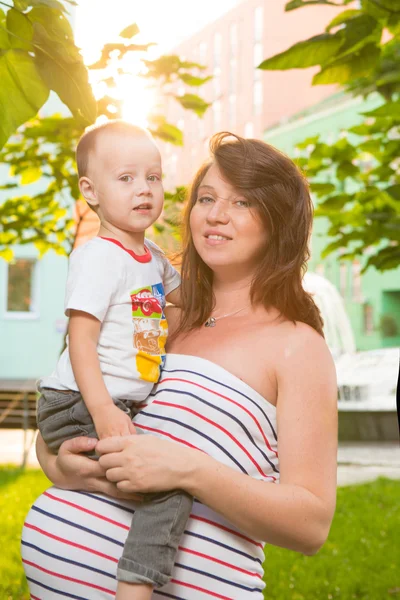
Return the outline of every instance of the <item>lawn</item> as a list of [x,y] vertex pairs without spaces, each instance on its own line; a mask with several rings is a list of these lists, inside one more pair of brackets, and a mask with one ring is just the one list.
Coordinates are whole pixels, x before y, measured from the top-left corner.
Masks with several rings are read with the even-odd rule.
[[[269,600],[350,600],[354,599],[371,600],[400,599],[400,481],[380,479],[373,483],[338,489],[337,509],[329,539],[322,550],[315,557],[305,557],[289,551],[271,547],[267,548],[265,565],[267,586],[265,597]],[[24,579],[19,557],[19,543],[22,524],[29,507],[37,495],[50,484],[40,471],[0,468],[0,512],[2,519],[0,530],[0,546],[3,550],[0,560],[0,600],[28,600],[29,596]]]

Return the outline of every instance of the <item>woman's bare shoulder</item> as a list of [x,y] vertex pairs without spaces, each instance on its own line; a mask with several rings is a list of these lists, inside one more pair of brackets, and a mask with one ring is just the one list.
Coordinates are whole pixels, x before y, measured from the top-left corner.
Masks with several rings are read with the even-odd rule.
[[334,371],[334,365],[332,356],[324,338],[321,334],[308,324],[298,321],[294,323],[286,321],[280,324],[277,334],[279,349],[277,353],[277,369],[282,373],[292,370],[295,364],[302,365],[304,369],[308,365],[314,368],[320,367],[329,371]]

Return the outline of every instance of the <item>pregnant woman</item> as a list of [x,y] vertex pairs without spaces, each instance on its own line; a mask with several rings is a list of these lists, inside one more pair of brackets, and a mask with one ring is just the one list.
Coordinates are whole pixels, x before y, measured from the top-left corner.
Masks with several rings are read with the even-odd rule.
[[[22,544],[23,562],[33,600],[69,598],[91,600],[113,599],[116,587],[116,568],[139,494],[181,488],[195,497],[192,513],[181,541],[171,582],[153,592],[153,597],[181,600],[263,600],[263,578],[264,542],[310,555],[315,553],[327,538],[335,508],[336,483],[337,421],[335,368],[322,334],[322,319],[312,299],[302,288],[313,213],[307,183],[291,160],[265,143],[220,133],[211,140],[211,158],[195,176],[186,208],[182,273],[182,309],[170,308],[168,316],[170,335],[167,359],[160,380],[142,411],[135,417],[135,426],[149,435],[104,439],[96,445],[101,460],[94,462],[79,454],[94,447],[97,441],[79,438],[64,443],[58,456],[50,454],[40,438],[37,452],[43,468],[55,485],[38,498],[25,520]],[[265,580],[268,586],[268,549]]]

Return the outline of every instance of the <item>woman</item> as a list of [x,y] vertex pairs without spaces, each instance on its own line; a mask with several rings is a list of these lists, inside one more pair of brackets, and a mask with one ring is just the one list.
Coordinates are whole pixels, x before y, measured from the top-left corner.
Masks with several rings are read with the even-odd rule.
[[[65,443],[58,457],[49,455],[40,439],[37,450],[45,472],[56,485],[39,498],[28,515],[23,534],[23,558],[32,598],[83,598],[93,600],[112,598],[115,590],[115,569],[133,513],[132,503],[120,497],[179,488],[195,496],[194,507],[180,546],[171,583],[154,592],[153,597],[199,600],[209,598],[262,600],[263,542],[314,555],[327,538],[335,507],[337,431],[335,368],[322,334],[322,322],[317,307],[301,286],[312,220],[312,207],[307,184],[295,165],[284,155],[261,141],[244,139],[228,134],[217,134],[211,141],[211,160],[199,170],[193,182],[186,213],[182,270],[183,290],[182,312],[172,307],[168,315],[171,335],[164,372],[146,407],[135,417],[135,426],[152,435],[105,439],[98,443],[99,464],[77,454],[94,447],[95,441],[82,438]],[[103,492],[120,499],[112,499],[94,492]]]

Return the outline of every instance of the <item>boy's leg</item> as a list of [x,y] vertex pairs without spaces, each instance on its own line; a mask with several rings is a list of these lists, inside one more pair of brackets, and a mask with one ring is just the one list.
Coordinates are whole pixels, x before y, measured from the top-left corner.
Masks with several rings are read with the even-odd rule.
[[143,503],[136,508],[121,559],[118,564],[117,576],[118,580],[123,582],[149,584],[155,587],[160,587],[166,584],[170,579],[180,539],[183,533],[191,511],[193,501],[192,497],[180,490],[147,495]]
[[39,388],[41,395],[38,401],[37,416],[38,427],[43,438],[50,450],[56,453],[63,442],[69,439],[80,436],[97,437],[93,423],[85,405],[82,397],[79,392],[58,390],[47,388]]

